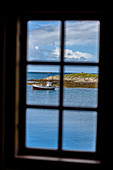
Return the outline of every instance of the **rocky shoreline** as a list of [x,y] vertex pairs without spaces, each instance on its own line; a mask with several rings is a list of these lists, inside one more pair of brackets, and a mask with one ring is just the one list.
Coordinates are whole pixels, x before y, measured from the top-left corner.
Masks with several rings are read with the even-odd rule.
[[[70,74],[64,75],[64,81],[63,83],[64,87],[69,88],[98,88],[98,76],[97,74],[85,73],[72,73],[74,74]],[[40,84],[46,85],[46,84],[47,81],[51,81],[52,82],[54,86],[59,87],[60,85],[60,76],[52,76],[42,79],[32,79],[28,81],[34,81],[26,84],[30,85],[34,84],[38,84],[42,83]]]

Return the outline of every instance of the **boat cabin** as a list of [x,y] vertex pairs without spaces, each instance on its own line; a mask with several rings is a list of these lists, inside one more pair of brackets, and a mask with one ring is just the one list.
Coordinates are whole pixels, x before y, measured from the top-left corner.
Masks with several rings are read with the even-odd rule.
[[52,82],[47,82],[47,85],[45,86],[50,87],[52,86],[51,83]]

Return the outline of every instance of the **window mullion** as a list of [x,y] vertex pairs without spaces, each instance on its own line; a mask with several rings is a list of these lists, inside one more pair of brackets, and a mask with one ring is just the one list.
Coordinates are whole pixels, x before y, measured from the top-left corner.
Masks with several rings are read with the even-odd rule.
[[63,116],[63,80],[64,68],[63,64],[64,60],[64,21],[62,21],[61,30],[61,59],[60,74],[60,103],[59,118],[59,140],[58,143],[59,141],[58,146],[59,151],[63,150],[62,149],[62,130]]

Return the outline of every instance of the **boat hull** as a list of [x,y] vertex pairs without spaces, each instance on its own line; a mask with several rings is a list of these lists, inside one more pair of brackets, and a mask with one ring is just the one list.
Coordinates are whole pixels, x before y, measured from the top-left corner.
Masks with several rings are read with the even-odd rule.
[[32,88],[33,86],[33,90],[55,90],[55,87],[53,86],[49,87],[45,86],[41,86],[33,85]]

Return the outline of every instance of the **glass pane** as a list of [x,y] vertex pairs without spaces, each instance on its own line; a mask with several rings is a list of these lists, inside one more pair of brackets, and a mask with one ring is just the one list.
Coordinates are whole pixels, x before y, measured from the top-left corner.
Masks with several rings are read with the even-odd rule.
[[39,65],[33,66],[29,65],[27,68],[27,88],[26,99],[27,99],[26,103],[28,104],[41,105],[59,105],[59,80],[58,82],[55,78],[54,80],[54,76],[58,76],[60,74],[59,71],[59,66],[51,66],[53,65],[45,66],[44,65],[40,66]]
[[60,61],[60,28],[61,22],[59,21],[29,21],[27,27],[28,28],[27,35],[27,60],[30,61]]
[[96,140],[97,122],[97,112],[92,111],[64,111],[63,114],[64,117],[63,122],[63,150],[68,150],[85,151],[89,151],[93,152],[96,151]]
[[64,56],[65,61],[76,62],[98,62],[99,60],[99,42],[100,26],[100,22],[98,21],[66,21],[65,24],[65,58]]
[[56,110],[52,110],[46,109],[47,110],[41,109],[27,109],[26,114],[26,145],[27,147],[36,148],[42,148],[53,149],[57,149],[58,147],[58,115],[60,113]]
[[99,78],[98,71],[98,67],[94,66],[92,67],[88,66],[64,66],[64,92],[63,105],[65,106],[82,107],[97,107],[98,101],[98,76]]

